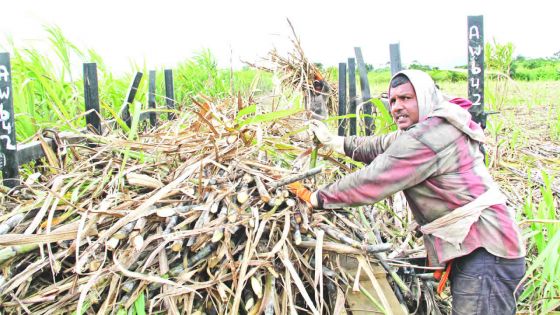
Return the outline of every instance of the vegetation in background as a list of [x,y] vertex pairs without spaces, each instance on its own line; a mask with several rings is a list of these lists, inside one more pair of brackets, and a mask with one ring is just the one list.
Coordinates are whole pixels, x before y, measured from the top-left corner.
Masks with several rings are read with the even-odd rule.
[[513,79],[526,81],[545,80],[560,80],[560,51],[553,56],[554,57],[545,58],[528,59],[522,56],[516,57],[512,64],[510,71],[510,75]]
[[241,70],[231,71],[218,68],[218,62],[212,54],[210,50],[205,49],[201,51],[191,59],[180,63],[174,71],[175,81],[175,90],[177,101],[181,103],[190,103],[190,98],[200,93],[214,97],[224,97],[242,91],[249,91],[254,83],[257,91],[271,90],[271,80],[269,75],[246,68]]
[[17,138],[22,139],[34,134],[37,130],[51,126],[54,121],[61,121],[70,127],[75,127],[76,123],[73,118],[78,114],[77,108],[71,104],[77,100],[79,93],[78,86],[70,82],[72,77],[70,67],[70,55],[76,55],[83,59],[84,54],[76,47],[66,41],[60,34],[60,28],[48,28],[49,40],[53,50],[59,58],[60,65],[56,64],[44,53],[32,48],[24,49],[13,47],[11,56],[12,70],[12,82],[14,94],[14,104]]
[[[11,43],[12,83],[14,91],[14,105],[17,139],[21,142],[43,129],[56,125],[61,130],[80,128],[85,128],[83,86],[82,72],[76,73],[76,63],[95,62],[98,69],[99,95],[102,114],[105,118],[110,119],[119,112],[131,82],[136,72],[140,71],[144,74],[135,99],[146,104],[148,69],[134,64],[131,73],[116,77],[107,67],[101,56],[92,50],[83,51],[66,39],[59,27],[46,27],[52,52],[45,52],[32,47],[20,48]],[[191,103],[190,98],[197,94],[220,97],[228,95],[235,95],[239,92],[248,90],[253,85],[256,89],[265,90],[271,88],[271,80],[269,75],[247,69],[236,71],[218,69],[216,60],[209,50],[203,50],[192,58],[178,65],[177,69],[173,69],[175,98],[180,106]],[[165,105],[165,97],[163,69],[156,69],[156,103],[160,106]]]
[[[542,58],[526,58],[522,56],[514,57],[515,46],[509,42],[503,44],[496,41],[485,43],[485,58],[486,78],[488,83],[496,79],[501,85],[506,78],[518,81],[551,81],[560,80],[560,51],[550,57]],[[428,65],[423,64],[415,60],[411,64],[406,66],[407,69],[416,69],[428,72],[435,81],[439,84],[452,82],[465,82],[467,79],[467,66],[465,65],[456,67],[456,69],[442,69]],[[385,88],[391,77],[390,68],[389,64],[376,68],[370,64],[366,64],[369,82],[374,88],[380,85]],[[327,71],[334,80],[337,80],[338,74],[338,67],[326,67]],[[507,90],[501,90],[499,94],[507,94]],[[359,82],[357,73],[357,82]]]
[[484,52],[485,56],[485,76],[487,79],[484,88],[485,103],[490,110],[500,110],[504,104],[505,99],[508,94],[509,84],[512,79],[509,75],[513,60],[514,47],[512,43],[500,44],[495,41],[492,43],[486,43]]
[[533,196],[534,192],[530,189],[524,206],[525,222],[529,223],[530,228],[526,235],[530,236],[527,240],[529,266],[525,278],[525,290],[520,298],[522,302],[526,303],[531,311],[535,311],[540,314],[548,313],[560,308],[560,222],[558,219],[560,215],[555,204],[552,188],[552,179],[546,172],[542,172],[541,177],[543,178],[544,184],[539,191],[542,198],[538,203],[534,203]]

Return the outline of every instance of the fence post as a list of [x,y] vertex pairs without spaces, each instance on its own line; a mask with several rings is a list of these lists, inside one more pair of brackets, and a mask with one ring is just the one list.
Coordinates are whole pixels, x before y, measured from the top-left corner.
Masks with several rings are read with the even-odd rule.
[[19,185],[19,175],[18,171],[19,167],[17,152],[17,147],[15,125],[13,103],[10,57],[9,53],[4,52],[0,54],[0,168],[2,169],[3,185],[11,188]]
[[361,88],[363,109],[364,114],[365,132],[367,136],[371,135],[375,131],[375,127],[374,122],[372,115],[373,111],[372,110],[371,96],[367,74],[367,70],[362,54],[360,47],[354,47],[357,62]]
[[143,75],[143,73],[141,72],[137,72],[129,88],[125,102],[122,107],[120,114],[121,119],[126,123],[128,127],[131,127],[131,118],[130,114],[129,105],[133,103],[136,94],[141,80]]
[[170,111],[168,114],[168,120],[176,119],[175,118],[176,115],[171,111],[175,110],[174,86],[173,79],[173,74],[171,69],[166,69],[165,71],[164,69],[165,83],[165,87],[166,101],[167,107]]
[[148,102],[148,106],[150,111],[149,116],[150,126],[153,127],[157,125],[157,118],[155,110],[155,101],[156,79],[156,72],[155,70],[151,70],[150,72],[149,70],[149,81]]
[[84,63],[83,66],[84,94],[85,108],[87,113],[86,116],[86,125],[91,125],[97,134],[101,135],[102,131],[100,115],[100,108],[98,86],[97,68],[96,63]]
[[349,113],[356,115],[350,119],[350,135],[356,135],[356,123],[357,119],[356,114],[357,116],[356,109],[356,88],[355,65],[355,58],[348,58],[348,76],[349,84],[348,82],[349,96]]
[[[346,63],[339,63],[338,82],[338,116],[342,116],[346,115],[346,87],[347,89],[346,82]],[[347,118],[339,118],[338,123],[338,136],[345,136],[347,127]]]
[[487,115],[484,110],[484,47],[483,24],[483,16],[468,16],[468,96],[473,105],[469,110],[471,113],[474,121],[480,124],[483,129],[486,127],[486,121]]
[[391,71],[391,75],[393,75],[402,70],[401,58],[400,53],[400,43],[393,43],[395,44],[390,44],[390,59]]

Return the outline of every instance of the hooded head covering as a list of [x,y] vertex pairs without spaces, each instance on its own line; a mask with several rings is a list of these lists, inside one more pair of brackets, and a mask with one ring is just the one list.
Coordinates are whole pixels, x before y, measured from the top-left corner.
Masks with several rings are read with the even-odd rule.
[[410,81],[415,91],[417,99],[419,114],[419,121],[423,121],[429,117],[440,117],[445,119],[472,139],[480,142],[484,142],[485,138],[482,128],[471,119],[471,114],[465,109],[469,107],[468,102],[456,104],[450,102],[448,97],[444,96],[439,90],[430,76],[425,72],[418,70],[403,70],[394,75],[393,78],[397,75],[402,74],[406,76]]

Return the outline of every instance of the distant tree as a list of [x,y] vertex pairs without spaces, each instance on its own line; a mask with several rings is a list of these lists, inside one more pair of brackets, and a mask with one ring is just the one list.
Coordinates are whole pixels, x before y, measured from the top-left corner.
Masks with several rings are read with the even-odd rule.
[[529,59],[531,60],[526,60],[524,64],[526,69],[535,69],[541,67],[543,64],[543,60],[541,59]]
[[560,60],[560,51],[557,52],[553,54],[553,58],[557,60]]
[[420,64],[417,60],[413,60],[411,64],[408,68],[411,69],[413,69],[425,71],[435,70],[438,68],[432,68],[431,66],[427,65]]
[[390,71],[390,65],[382,65],[378,67],[371,71],[377,73],[386,72]]
[[[511,63],[510,67],[509,74],[512,79],[517,79],[519,75],[518,72],[519,65],[523,62],[524,59],[524,57],[520,56],[519,56]],[[519,57],[523,58],[523,59],[520,60]]]
[[324,65],[322,63],[318,62],[313,64],[316,66],[314,67],[316,67],[321,71],[323,71],[324,67]]
[[372,64],[366,63],[366,71],[369,72],[373,71],[374,70],[374,66]]
[[454,71],[448,71],[448,80],[452,82],[459,82],[467,80],[467,74],[462,72]]

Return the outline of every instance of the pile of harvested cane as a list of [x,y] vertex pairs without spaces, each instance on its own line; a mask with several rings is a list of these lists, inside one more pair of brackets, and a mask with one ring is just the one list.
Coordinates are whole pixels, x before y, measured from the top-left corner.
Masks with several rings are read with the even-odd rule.
[[[353,276],[340,267],[337,254],[356,256],[362,269],[370,270],[369,259],[379,252],[388,250],[391,245],[366,242],[368,229],[361,220],[333,211],[312,211],[287,191],[285,184],[299,179],[313,186],[311,176],[321,169],[292,169],[302,161],[307,161],[305,148],[311,142],[299,142],[289,134],[301,124],[297,115],[268,122],[240,125],[237,113],[243,102],[238,99],[238,107],[225,100],[222,104],[202,102],[179,118],[132,138],[113,130],[101,136],[87,135],[87,143],[60,144],[61,155],[51,154],[46,164],[34,166],[42,172],[29,175],[20,187],[1,193],[0,224],[0,309],[7,313],[30,313],[34,314],[80,312],[103,314],[135,308],[153,312],[227,314],[318,313],[339,314],[344,308],[344,296],[347,286],[352,284]],[[333,167],[317,176],[329,176],[329,172],[338,168]]]

